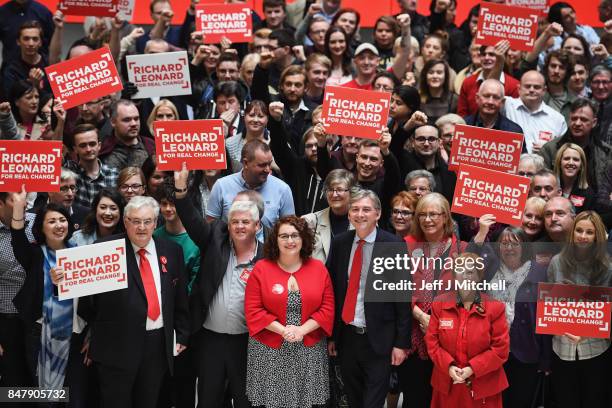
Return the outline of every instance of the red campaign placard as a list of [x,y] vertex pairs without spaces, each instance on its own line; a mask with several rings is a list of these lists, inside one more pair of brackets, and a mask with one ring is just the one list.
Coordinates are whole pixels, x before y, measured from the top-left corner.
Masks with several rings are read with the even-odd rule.
[[539,283],[538,292],[536,333],[541,334],[561,335],[568,333],[578,336],[596,338],[610,338],[610,329],[612,289],[607,287],[599,287],[564,284]]
[[252,24],[251,9],[244,4],[212,4],[208,5],[200,5],[196,6],[196,30],[204,32],[204,43],[219,43],[224,36],[234,43],[251,42],[252,38]]
[[530,182],[529,178],[469,165],[460,164],[457,174],[457,181],[451,211],[457,213],[478,218],[484,214],[494,214],[497,222],[517,226],[521,224],[522,215],[528,195]]
[[505,3],[506,5],[511,6],[522,7],[527,8],[541,12],[541,14],[547,13],[549,8],[549,0],[506,0]]
[[537,36],[538,18],[539,13],[531,9],[519,7],[515,7],[492,3],[482,3],[480,10],[476,40],[477,44],[484,45],[495,45],[501,40],[509,40],[511,48],[516,50],[529,51],[533,49],[535,40]]
[[110,51],[107,46],[76,58],[65,61],[45,68],[53,93],[57,101],[62,104],[65,110],[87,102],[122,90],[122,83]]
[[54,141],[0,140],[0,191],[7,192],[16,192],[21,190],[23,183],[28,192],[59,192],[62,158],[62,141]]
[[60,0],[58,4],[58,10],[62,11],[63,14],[68,15],[89,16],[110,17],[114,17],[118,12],[118,0]]
[[328,86],[325,90],[325,94],[322,111],[321,121],[327,133],[345,136],[353,136],[363,138],[376,139],[380,138],[382,127],[386,126],[389,112],[390,93],[384,92],[360,90],[342,87]]
[[504,172],[516,173],[521,154],[524,135],[517,133],[496,130],[459,124],[455,126],[455,132],[453,136],[450,156],[448,166],[452,170],[456,170],[461,163]]
[[165,171],[180,170],[185,161],[189,170],[203,170],[226,169],[226,161],[223,124],[221,119],[212,120],[168,121],[157,121],[153,123],[155,139],[157,160],[159,169]]

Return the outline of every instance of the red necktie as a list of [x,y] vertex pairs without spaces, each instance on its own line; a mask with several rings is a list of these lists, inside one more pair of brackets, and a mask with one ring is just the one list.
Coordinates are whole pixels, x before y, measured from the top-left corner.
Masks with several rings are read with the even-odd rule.
[[350,324],[354,320],[357,298],[360,284],[362,265],[362,251],[365,240],[359,240],[353,257],[348,285],[348,286],[342,311],[342,319],[346,324]]
[[137,252],[140,256],[140,272],[147,300],[148,306],[147,316],[153,321],[157,320],[160,314],[160,307],[152,271],[150,264],[146,256],[146,250],[142,248]]

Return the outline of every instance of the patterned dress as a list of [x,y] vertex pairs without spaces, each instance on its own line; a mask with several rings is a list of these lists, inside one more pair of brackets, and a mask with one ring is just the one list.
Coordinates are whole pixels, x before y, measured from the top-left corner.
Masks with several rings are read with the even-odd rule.
[[[250,337],[248,348],[247,377],[246,394],[253,406],[264,406],[270,408],[303,408],[326,404],[329,397],[329,376],[326,340],[324,339],[312,347],[307,347],[301,342],[290,343],[284,340],[280,349],[275,349],[267,346]],[[299,291],[288,291],[287,324],[299,326],[301,322],[301,295]]]

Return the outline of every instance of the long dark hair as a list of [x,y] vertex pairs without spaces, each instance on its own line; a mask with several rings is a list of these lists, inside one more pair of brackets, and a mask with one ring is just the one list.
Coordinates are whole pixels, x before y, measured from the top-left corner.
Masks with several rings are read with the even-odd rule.
[[427,83],[427,75],[430,70],[436,65],[441,64],[444,66],[444,73],[445,77],[442,86],[443,90],[442,97],[443,100],[446,100],[450,92],[450,71],[448,63],[444,60],[440,59],[434,59],[426,62],[422,70],[421,71],[419,83],[419,89],[421,97],[421,102],[427,102],[431,99],[431,95],[429,87]]
[[347,33],[345,32],[343,28],[335,26],[331,26],[327,31],[325,35],[324,50],[327,57],[333,62],[331,51],[329,46],[330,42],[331,35],[337,32],[341,33],[344,37],[346,45],[345,51],[342,55],[342,70],[344,75],[349,75],[351,72],[351,62],[350,43],[351,39]]
[[23,119],[20,115],[19,110],[16,104],[16,101],[25,95],[34,91],[37,90],[39,94],[39,101],[38,110],[36,116],[41,119],[45,120],[46,116],[41,112],[42,105],[42,95],[40,90],[39,90],[33,85],[29,81],[23,80],[19,80],[12,85],[9,90],[8,96],[8,100],[10,101],[11,108],[14,119],[19,124],[23,123]]
[[109,188],[103,188],[96,195],[92,204],[92,209],[85,219],[82,228],[81,228],[84,234],[90,235],[98,232],[97,212],[97,208],[102,198],[106,197],[115,203],[119,209],[119,221],[112,234],[123,232],[124,227],[123,220],[123,215],[125,204],[125,202],[123,198],[117,190]]
[[74,226],[68,210],[63,206],[53,203],[49,203],[41,207],[40,207],[36,214],[36,217],[32,227],[32,233],[35,240],[39,245],[46,245],[46,238],[43,232],[43,226],[45,217],[48,212],[57,212],[66,218],[68,225],[68,233],[64,239],[64,243],[67,244],[71,237],[74,231]]

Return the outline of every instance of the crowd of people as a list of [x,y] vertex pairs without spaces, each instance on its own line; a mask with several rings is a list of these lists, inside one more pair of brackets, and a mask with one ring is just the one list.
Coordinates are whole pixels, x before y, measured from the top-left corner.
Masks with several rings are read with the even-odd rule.
[[[59,191],[46,193],[27,190],[0,193],[0,387],[70,388],[68,407],[292,407],[396,407],[401,393],[404,407],[511,407],[603,408],[612,406],[610,338],[536,334],[536,296],[540,282],[612,287],[608,232],[612,225],[612,0],[592,1],[603,27],[579,24],[573,5],[556,1],[541,18],[532,52],[512,50],[507,40],[488,47],[475,43],[480,4],[474,5],[464,22],[455,21],[457,0],[431,0],[429,16],[418,14],[415,0],[398,0],[400,14],[377,17],[369,43],[360,29],[361,13],[337,0],[263,0],[263,16],[252,10],[253,34],[251,43],[208,43],[194,22],[198,0],[191,0],[181,25],[170,0],[150,0],[151,28],[146,30],[120,18],[85,17],[84,36],[71,44],[63,58],[65,16],[33,0],[11,0],[0,6],[2,53],[0,97],[0,138],[6,140],[60,140],[64,145]],[[529,195],[518,227],[501,224],[492,213],[476,218],[450,212],[458,176],[448,166],[454,131],[457,124],[521,133],[525,137],[517,174],[530,179]],[[222,119],[228,163],[226,170],[160,171],[156,162],[153,121]],[[125,240],[128,288],[69,300],[59,300],[57,287],[65,278],[55,251],[118,239]],[[85,54],[108,45],[124,83],[121,93],[100,97],[66,111],[54,98],[44,68]],[[378,140],[328,134],[321,120],[325,87],[329,85],[390,93],[389,120]],[[391,254],[456,261],[438,267],[422,263],[410,277],[417,287],[464,280],[504,282],[504,291],[417,289],[410,298],[379,301],[368,300],[373,260]],[[128,80],[125,56],[187,50],[191,95],[132,99],[139,89]],[[457,261],[474,266],[461,271],[452,267]]]

